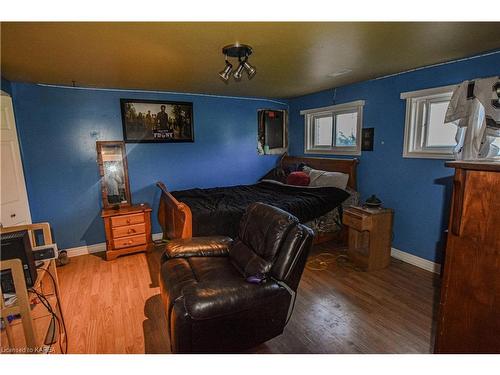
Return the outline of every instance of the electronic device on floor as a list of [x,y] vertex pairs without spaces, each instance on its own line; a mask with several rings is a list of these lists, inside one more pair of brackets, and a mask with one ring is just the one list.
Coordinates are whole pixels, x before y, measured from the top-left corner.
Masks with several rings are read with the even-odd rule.
[[35,261],[40,261],[53,259],[57,259],[58,257],[58,251],[57,244],[50,244],[46,245],[43,245],[34,247],[33,250],[33,256]]
[[[31,244],[28,232],[26,229],[21,231],[7,233],[3,233],[0,238],[1,244],[0,260],[4,261],[11,259],[20,259],[22,263],[27,287],[29,288],[33,286],[37,277],[37,272]],[[3,293],[14,293],[15,289],[12,275],[10,270],[2,270],[0,276],[1,287]]]

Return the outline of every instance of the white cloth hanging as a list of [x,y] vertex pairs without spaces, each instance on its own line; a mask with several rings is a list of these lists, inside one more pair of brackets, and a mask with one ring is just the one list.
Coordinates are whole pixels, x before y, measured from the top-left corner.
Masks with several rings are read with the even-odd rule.
[[454,150],[455,159],[460,160],[474,160],[499,156],[499,148],[492,144],[498,136],[500,138],[500,77],[488,77],[490,78],[479,79],[463,82],[454,90],[445,118],[445,123],[452,122],[458,126],[456,137],[457,145]]

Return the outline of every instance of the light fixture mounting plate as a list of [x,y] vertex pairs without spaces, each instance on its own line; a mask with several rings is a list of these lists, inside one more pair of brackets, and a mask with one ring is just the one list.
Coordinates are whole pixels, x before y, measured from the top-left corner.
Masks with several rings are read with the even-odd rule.
[[231,44],[231,45],[224,46],[222,50],[223,54],[227,56],[241,58],[250,56],[252,53],[252,49],[249,45],[241,44]]

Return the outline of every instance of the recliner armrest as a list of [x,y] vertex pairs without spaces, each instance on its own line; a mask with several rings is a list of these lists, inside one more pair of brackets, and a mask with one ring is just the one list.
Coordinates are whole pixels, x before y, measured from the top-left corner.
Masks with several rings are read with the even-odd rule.
[[204,257],[217,256],[228,256],[229,251],[228,249],[233,240],[231,238],[223,236],[211,236],[209,237],[195,237],[188,239],[178,239],[169,241],[165,248],[165,250],[161,260],[162,263],[169,259],[174,258]]
[[260,284],[253,284],[248,282],[243,279],[236,279],[229,282],[225,280],[221,282],[203,282],[184,288],[183,293],[185,310],[192,319],[199,320],[215,318],[254,308],[256,305],[270,303],[267,299],[271,299],[276,302],[279,296],[285,297],[290,294],[274,280],[268,280]]

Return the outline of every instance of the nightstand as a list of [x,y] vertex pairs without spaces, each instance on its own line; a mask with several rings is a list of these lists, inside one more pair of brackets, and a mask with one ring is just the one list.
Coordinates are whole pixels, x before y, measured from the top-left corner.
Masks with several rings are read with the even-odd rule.
[[349,228],[348,238],[349,243],[348,254],[349,259],[362,269],[368,271],[382,269],[388,266],[390,262],[391,250],[391,244],[393,217],[393,210],[388,208],[374,208],[356,207],[352,206],[344,210],[343,217],[343,224]]
[[107,208],[102,210],[101,215],[104,221],[106,236],[106,259],[111,260],[121,255],[139,252],[147,251],[152,247],[151,226],[151,207],[147,204],[134,204],[136,205],[125,206],[117,208]]

